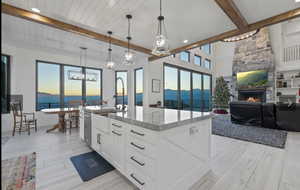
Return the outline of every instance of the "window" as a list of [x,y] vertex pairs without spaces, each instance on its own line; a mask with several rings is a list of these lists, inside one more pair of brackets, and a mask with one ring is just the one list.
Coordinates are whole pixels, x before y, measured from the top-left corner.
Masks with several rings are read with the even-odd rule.
[[70,71],[75,71],[79,73],[82,73],[82,68],[80,67],[68,66],[64,66],[64,105],[67,106],[69,101],[78,100],[82,100],[84,102],[82,88],[83,90],[82,84],[82,80],[77,80],[70,78]]
[[197,111],[201,111],[201,107],[202,91],[202,74],[198,73],[193,73],[192,80],[193,78],[193,92],[192,90],[193,94],[193,102],[192,100],[193,104],[192,104],[193,106],[193,110]]
[[209,75],[205,75],[204,73],[203,78],[203,94],[202,92],[203,98],[202,97],[203,103],[202,101],[203,105],[202,106],[204,111],[208,111],[211,110],[211,94],[212,96],[211,87],[211,76]]
[[207,59],[205,59],[204,62],[204,67],[208,69],[211,69],[211,60]]
[[101,100],[102,100],[102,71],[97,69],[91,69],[89,68],[85,70],[86,76],[86,103],[89,105],[99,105]]
[[206,53],[207,54],[211,54],[211,44],[204,44],[206,45],[202,45],[200,49]]
[[166,108],[177,109],[178,107],[178,69],[173,67],[165,66],[164,69],[164,105]]
[[180,103],[180,108],[184,110],[190,110],[191,108],[191,72],[183,70],[180,70]]
[[195,55],[194,58],[194,64],[199,65],[197,66],[201,66],[201,56]]
[[9,109],[10,105],[9,106],[10,100],[10,56],[1,54],[1,59],[1,113],[9,113]]
[[180,60],[187,62],[191,61],[190,60],[190,52],[188,51],[184,51],[180,53]]
[[135,72],[135,105],[142,106],[143,104],[143,70],[141,67],[140,69],[136,69]]
[[211,111],[211,75],[199,73],[194,71],[183,69],[165,64],[164,67],[164,105],[166,108],[177,109],[189,110],[202,111]]
[[[116,71],[115,75],[116,77],[116,105],[123,104],[123,87],[124,89],[124,104],[128,105],[127,85],[127,71]],[[121,85],[124,83],[124,87]],[[123,80],[123,83],[122,82]]]
[[[36,110],[39,110],[47,108],[53,108],[66,107],[69,101],[74,100],[81,100],[88,105],[99,105],[102,100],[102,69],[96,69],[73,66],[47,62],[41,61],[37,61],[36,69],[37,75],[37,85],[36,106]],[[70,76],[75,73],[81,73],[82,71],[87,74],[85,80],[76,79]]]
[[61,66],[58,64],[52,64],[44,62],[38,62],[37,65],[37,102],[36,109],[39,110],[47,108],[57,108],[61,107],[60,105],[61,95],[60,91],[61,87],[60,82],[60,72]]

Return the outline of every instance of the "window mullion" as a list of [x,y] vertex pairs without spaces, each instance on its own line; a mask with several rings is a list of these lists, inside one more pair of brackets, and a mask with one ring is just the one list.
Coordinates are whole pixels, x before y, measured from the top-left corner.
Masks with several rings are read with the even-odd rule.
[[62,65],[60,65],[60,106],[62,109],[65,105],[64,104],[64,66]]

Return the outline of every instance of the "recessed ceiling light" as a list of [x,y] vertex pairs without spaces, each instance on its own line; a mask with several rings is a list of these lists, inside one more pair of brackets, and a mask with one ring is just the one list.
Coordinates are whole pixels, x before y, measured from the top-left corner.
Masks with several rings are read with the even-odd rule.
[[40,13],[40,10],[36,8],[32,8],[32,12],[33,11],[37,13]]
[[300,0],[295,0],[296,4],[298,2],[300,2]]
[[188,41],[189,40],[184,40],[183,43],[187,43]]

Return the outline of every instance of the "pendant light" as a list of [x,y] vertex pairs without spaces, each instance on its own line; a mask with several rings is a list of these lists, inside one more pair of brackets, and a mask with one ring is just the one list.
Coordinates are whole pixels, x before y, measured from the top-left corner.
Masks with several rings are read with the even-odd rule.
[[170,53],[169,49],[169,45],[167,35],[166,29],[164,21],[164,16],[162,16],[162,0],[160,0],[160,15],[158,18],[158,29],[155,41],[154,48],[151,53],[157,56],[169,55]]
[[[68,70],[68,79],[71,80],[83,80],[85,77],[83,71],[83,69],[80,70],[82,71],[74,70]],[[84,60],[84,55],[86,58],[86,49],[88,49],[84,47],[80,47],[80,67],[81,69],[84,64],[83,62],[87,60]]]
[[[85,47],[80,47],[80,48],[83,52],[83,62],[85,62],[81,65],[84,66],[86,69],[87,55],[87,48]],[[83,69],[81,66],[81,80],[84,80],[86,78],[84,72],[83,73]]]
[[113,69],[115,65],[115,64],[112,59],[112,53],[111,42],[111,38],[112,32],[110,31],[107,32],[109,36],[109,43],[108,54],[106,67],[109,69]]
[[128,42],[127,50],[125,52],[125,59],[124,64],[131,65],[129,64],[133,64],[133,52],[131,52],[130,47],[130,40],[132,39],[130,35],[130,20],[132,19],[132,15],[128,14],[129,15],[126,15],[127,20],[128,18],[128,34],[127,38]]

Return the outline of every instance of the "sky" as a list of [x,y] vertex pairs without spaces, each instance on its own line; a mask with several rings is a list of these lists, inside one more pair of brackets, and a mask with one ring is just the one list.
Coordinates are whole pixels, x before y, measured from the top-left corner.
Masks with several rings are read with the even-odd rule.
[[[60,66],[55,64],[38,63],[38,92],[51,93],[49,94],[58,95],[59,93],[59,70]],[[64,66],[64,83],[65,88],[64,90],[65,96],[81,96],[82,92],[82,81],[74,80],[69,80],[68,77],[68,71],[70,70],[81,71],[81,68],[76,67]],[[101,91],[101,73],[99,70],[95,70],[87,69],[86,72],[89,73],[96,73],[98,77],[96,82],[87,81],[86,84],[87,91],[86,92],[88,96],[95,96],[100,95]]]

